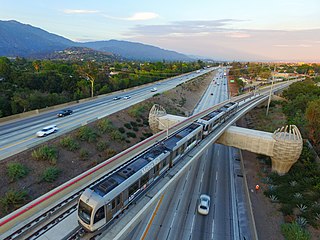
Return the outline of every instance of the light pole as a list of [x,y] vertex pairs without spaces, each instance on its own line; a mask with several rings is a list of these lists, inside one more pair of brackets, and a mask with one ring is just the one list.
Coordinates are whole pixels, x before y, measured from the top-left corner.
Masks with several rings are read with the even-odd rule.
[[271,96],[273,87],[274,79],[274,74],[276,69],[276,65],[274,68],[274,71],[272,75],[272,81],[270,89],[269,97],[268,102],[266,114],[267,117],[268,115],[269,107],[271,100]]
[[158,117],[155,119],[159,122],[157,123],[161,123],[159,124],[162,125],[164,128],[165,126],[166,132],[166,139],[168,139],[169,135],[168,129],[169,130],[168,122],[167,121],[167,125],[165,125],[160,121]]

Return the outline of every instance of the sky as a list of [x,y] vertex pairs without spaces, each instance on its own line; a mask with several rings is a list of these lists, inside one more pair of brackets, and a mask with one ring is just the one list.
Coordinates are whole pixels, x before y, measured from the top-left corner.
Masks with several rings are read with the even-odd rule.
[[37,27],[72,40],[82,42],[113,39],[144,43],[186,54],[211,58],[216,60],[269,61],[320,62],[320,0],[241,0],[218,1],[212,0],[74,0],[26,0],[0,0],[0,20],[14,20]]

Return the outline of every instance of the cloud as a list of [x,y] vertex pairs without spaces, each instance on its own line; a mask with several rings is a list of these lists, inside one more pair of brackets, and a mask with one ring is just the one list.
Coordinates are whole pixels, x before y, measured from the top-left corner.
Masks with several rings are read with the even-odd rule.
[[[226,26],[233,23],[239,22],[242,20],[230,19],[220,19],[222,20],[198,21],[181,21],[173,22],[169,24],[159,25],[138,25],[132,28],[129,34],[134,35],[156,35],[161,36],[165,35],[188,36],[195,35],[193,36],[200,35],[207,35],[208,33],[223,32],[230,31]],[[240,35],[237,36],[240,37]]]
[[111,19],[127,21],[141,21],[154,19],[159,17],[159,15],[155,13],[151,12],[137,12],[139,13],[134,13],[132,16],[128,17],[117,17],[109,15],[103,14],[104,17]]
[[227,37],[236,38],[250,38],[251,36],[250,34],[243,32],[232,32],[228,34],[226,34]]
[[66,9],[62,11],[67,14],[90,14],[97,13],[100,11],[92,10],[76,9]]
[[153,19],[159,17],[159,15],[155,13],[151,12],[139,12],[141,13],[136,13],[132,16],[128,18],[127,19],[127,20],[134,21],[148,20]]

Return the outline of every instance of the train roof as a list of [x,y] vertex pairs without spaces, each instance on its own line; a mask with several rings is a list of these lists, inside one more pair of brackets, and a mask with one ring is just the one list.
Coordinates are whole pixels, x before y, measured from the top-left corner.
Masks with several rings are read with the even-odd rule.
[[220,109],[218,109],[214,111],[201,118],[203,120],[208,121],[216,116],[222,112],[222,110]]
[[169,139],[165,140],[163,144],[165,145],[165,147],[171,150],[173,150],[176,146],[179,141],[188,135],[192,132],[202,126],[196,123],[193,123],[191,124],[180,131],[176,134],[170,137]]
[[111,191],[127,179],[137,172],[143,168],[156,158],[167,151],[168,151],[166,148],[163,144],[159,144],[155,146],[146,151],[135,158],[130,162],[120,167],[117,171],[113,173],[105,179],[92,187],[90,188],[93,190],[101,196],[103,196],[107,194],[107,193]]

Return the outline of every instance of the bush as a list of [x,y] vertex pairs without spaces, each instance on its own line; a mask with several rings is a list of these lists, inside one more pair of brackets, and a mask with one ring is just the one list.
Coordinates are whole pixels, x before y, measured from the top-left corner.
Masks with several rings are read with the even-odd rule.
[[46,182],[54,182],[58,177],[61,171],[58,168],[54,167],[50,167],[46,169],[42,175],[42,180]]
[[121,127],[117,130],[119,130],[119,132],[123,134],[124,132],[125,134],[125,129],[122,127]]
[[132,127],[137,127],[138,124],[135,122],[131,121],[130,123]]
[[44,161],[49,161],[50,164],[55,165],[57,161],[58,152],[57,152],[56,148],[46,145],[37,149],[32,152],[32,156],[35,160]]
[[116,141],[120,141],[124,140],[124,138],[122,134],[117,130],[113,130],[110,134],[111,139],[115,140]]
[[302,228],[296,223],[287,223],[281,225],[281,231],[286,240],[310,240],[311,238],[311,234]]
[[89,156],[89,152],[87,150],[83,149],[81,149],[80,152],[80,159],[83,160],[87,160]]
[[68,136],[60,140],[60,145],[70,151],[74,151],[73,152],[77,150],[81,146],[79,146],[78,142],[75,141],[72,137]]
[[132,127],[130,123],[125,123],[124,126],[128,129],[132,129]]
[[97,126],[100,132],[104,134],[104,133],[109,132],[111,132],[114,128],[112,122],[108,119],[102,119],[104,120],[100,120],[97,124]]
[[77,135],[78,138],[83,141],[91,142],[91,143],[96,141],[97,137],[97,133],[91,128],[87,126],[82,126],[84,127],[79,128]]
[[143,135],[147,138],[153,135],[152,133],[148,132],[143,132]]
[[10,210],[16,209],[20,207],[25,203],[27,196],[27,192],[25,191],[17,191],[9,190],[5,195],[4,197],[0,198],[1,207],[4,211],[6,213],[10,212]]
[[28,169],[23,165],[19,163],[8,163],[7,167],[7,171],[9,178],[10,181],[12,182],[21,178],[25,177],[28,173]]
[[136,122],[140,123],[142,121],[139,117],[138,119],[137,117]]
[[109,158],[115,155],[116,153],[116,151],[112,149],[107,149],[104,153],[104,157],[107,158]]
[[136,134],[133,132],[127,132],[127,137],[129,137],[136,138]]
[[136,132],[140,131],[139,130],[137,127],[133,127],[133,130]]
[[97,146],[97,150],[100,152],[105,151],[103,150],[107,149],[108,145],[106,142],[102,141],[101,141],[99,142],[98,142]]

